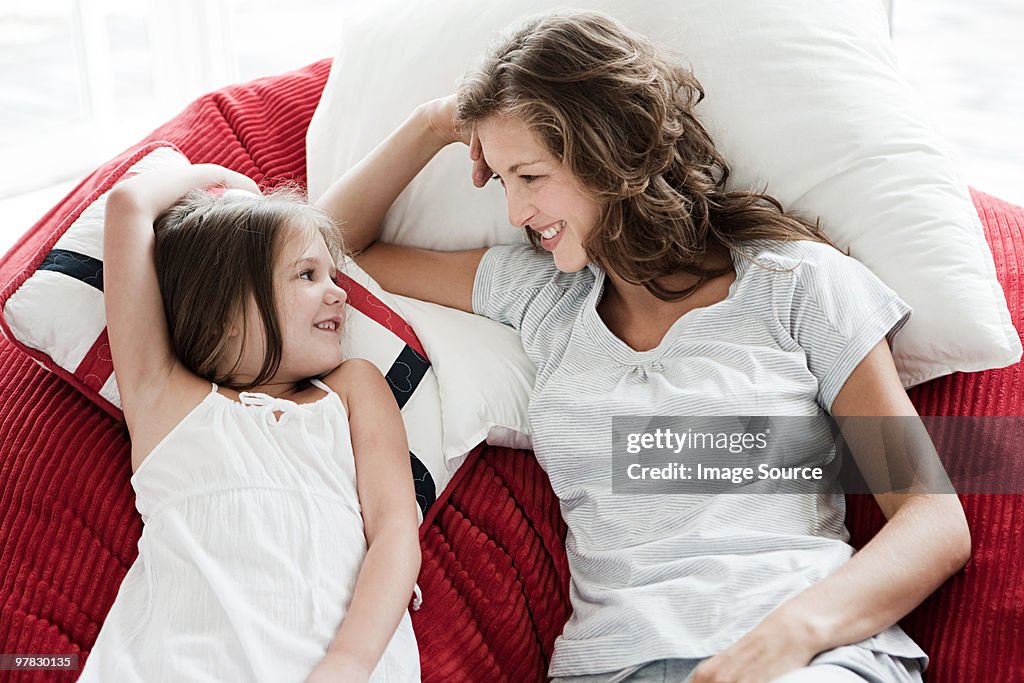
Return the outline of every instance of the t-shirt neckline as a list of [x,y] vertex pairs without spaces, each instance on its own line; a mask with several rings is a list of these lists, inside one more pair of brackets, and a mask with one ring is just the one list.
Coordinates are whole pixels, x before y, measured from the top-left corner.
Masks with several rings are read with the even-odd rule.
[[607,280],[607,275],[601,267],[593,263],[587,264],[596,279],[585,304],[584,322],[587,326],[591,335],[603,349],[619,362],[634,365],[646,364],[663,356],[674,341],[691,322],[734,299],[739,284],[748,265],[748,259],[734,250],[729,250],[736,277],[730,285],[726,297],[715,303],[688,311],[676,319],[656,346],[644,351],[637,351],[616,335],[609,329],[597,311],[597,305],[602,297]]

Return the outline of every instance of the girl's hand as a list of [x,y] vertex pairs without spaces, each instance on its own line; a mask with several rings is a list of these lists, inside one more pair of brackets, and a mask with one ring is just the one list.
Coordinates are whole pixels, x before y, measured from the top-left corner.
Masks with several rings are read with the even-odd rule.
[[482,147],[474,129],[467,131],[455,126],[455,117],[457,105],[456,96],[453,94],[446,97],[433,100],[422,105],[430,130],[434,133],[442,147],[455,142],[462,142],[470,147],[470,157],[473,161],[472,178],[473,184],[477,187],[483,187],[491,177],[492,172],[483,157]]
[[114,192],[122,197],[130,198],[130,204],[136,209],[154,218],[170,207],[191,190],[216,186],[244,190],[260,195],[260,189],[253,180],[242,174],[214,164],[196,164],[188,166],[169,168],[142,173],[124,180],[115,187]]
[[693,672],[690,683],[767,683],[786,673],[807,665],[817,653],[817,648],[810,644],[810,639],[797,637],[795,629],[779,623],[770,614],[768,619],[727,649],[701,663]]
[[368,668],[358,660],[343,652],[329,650],[307,678],[305,683],[367,683],[373,670]]

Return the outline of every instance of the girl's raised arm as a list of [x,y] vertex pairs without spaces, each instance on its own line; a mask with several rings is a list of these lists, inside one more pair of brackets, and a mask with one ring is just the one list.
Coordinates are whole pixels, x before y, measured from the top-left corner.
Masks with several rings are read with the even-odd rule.
[[112,190],[107,200],[104,233],[104,296],[109,342],[125,419],[134,440],[138,415],[150,406],[141,405],[143,392],[149,395],[159,392],[178,364],[173,351],[156,274],[154,256],[154,220],[190,190],[215,184],[258,192],[256,184],[245,176],[214,165],[196,165],[140,174],[123,181]]

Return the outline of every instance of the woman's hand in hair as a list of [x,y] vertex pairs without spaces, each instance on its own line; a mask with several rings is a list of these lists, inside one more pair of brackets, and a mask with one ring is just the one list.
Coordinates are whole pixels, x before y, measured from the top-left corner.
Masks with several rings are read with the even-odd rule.
[[443,146],[460,141],[470,147],[470,157],[473,162],[472,178],[473,184],[477,187],[483,187],[491,177],[492,172],[484,159],[481,145],[474,128],[469,130],[463,129],[456,125],[455,118],[457,107],[456,95],[452,94],[446,97],[433,100],[421,105],[427,117],[428,124]]

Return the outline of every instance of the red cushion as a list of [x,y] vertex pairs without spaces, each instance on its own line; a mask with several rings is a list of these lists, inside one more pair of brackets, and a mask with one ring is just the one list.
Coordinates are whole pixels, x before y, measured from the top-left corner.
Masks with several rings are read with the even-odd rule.
[[[0,339],[0,578],[0,653],[88,653],[136,551],[141,528],[131,491],[128,444],[122,426],[57,377],[43,370],[6,340]],[[422,530],[424,608],[413,617],[420,643],[424,681],[526,681],[542,679],[555,638],[568,615],[568,573],[563,547],[565,529],[546,478],[529,453],[486,447],[460,471],[461,482],[449,497],[438,500]],[[971,565],[904,621],[907,628],[933,656],[927,681],[1024,681],[1024,654],[1019,647],[1024,626],[1024,547],[1016,540],[1021,519],[1020,496],[975,496],[965,501],[975,541]],[[193,161],[222,163],[262,181],[285,179],[304,180],[304,134],[330,67],[326,61],[299,71],[207,95],[147,139],[172,141]],[[913,391],[913,399],[924,414],[1022,414],[1021,365],[1012,368],[942,379]],[[1024,211],[976,192],[974,196],[996,254],[996,266],[1018,329],[1022,320],[1020,265],[1024,260]],[[50,212],[0,264],[0,285],[20,276],[59,225],[106,174],[137,146],[95,173]],[[850,527],[861,544],[878,525],[877,509],[870,499],[851,500]],[[76,673],[36,672],[13,680],[74,680]]]

